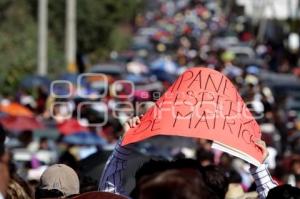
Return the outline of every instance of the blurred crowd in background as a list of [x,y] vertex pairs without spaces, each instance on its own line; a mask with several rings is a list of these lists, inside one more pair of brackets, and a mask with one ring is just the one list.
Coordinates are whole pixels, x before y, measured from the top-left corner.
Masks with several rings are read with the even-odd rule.
[[[274,22],[267,23],[262,42],[258,40],[256,34],[258,27],[254,26],[250,18],[234,10],[227,10],[226,1],[167,0],[163,1],[148,1],[143,13],[137,14],[134,24],[134,35],[132,43],[128,50],[120,52],[113,51],[106,63],[101,63],[89,68],[83,74],[64,74],[53,80],[43,77],[32,75],[22,80],[14,96],[1,95],[0,112],[1,133],[6,133],[5,146],[10,155],[9,162],[12,181],[25,189],[23,198],[32,198],[35,187],[38,183],[41,175],[49,165],[56,163],[66,164],[75,170],[79,176],[81,193],[98,189],[99,178],[107,159],[123,132],[122,124],[133,116],[143,114],[164,92],[187,68],[197,66],[208,67],[222,72],[234,83],[260,125],[263,138],[268,147],[269,155],[267,162],[272,176],[280,184],[287,183],[300,188],[300,75],[299,46],[289,45],[288,36],[289,32]],[[166,146],[146,142],[137,151],[141,157],[159,156],[168,159],[183,157],[195,159],[203,166],[217,164],[226,170],[233,181],[240,183],[245,191],[255,191],[252,178],[248,171],[248,164],[225,153],[211,149],[211,141],[197,139],[190,141],[194,144]],[[13,186],[9,186],[10,192],[17,191]]]

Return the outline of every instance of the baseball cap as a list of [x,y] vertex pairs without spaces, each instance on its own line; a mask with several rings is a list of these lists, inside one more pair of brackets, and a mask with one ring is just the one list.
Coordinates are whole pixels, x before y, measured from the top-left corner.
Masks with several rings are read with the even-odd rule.
[[63,193],[64,196],[70,196],[75,194],[79,194],[80,185],[78,176],[74,170],[68,166],[63,164],[54,164],[46,169],[44,173],[42,175],[40,181],[39,189],[44,190],[58,190]]

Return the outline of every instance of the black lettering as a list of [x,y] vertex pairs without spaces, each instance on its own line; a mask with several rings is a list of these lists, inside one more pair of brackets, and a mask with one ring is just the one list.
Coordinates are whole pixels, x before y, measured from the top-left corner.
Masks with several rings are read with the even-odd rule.
[[[143,132],[148,129],[151,125],[152,124],[152,120],[149,120],[141,122],[139,126],[138,126],[134,132],[134,133],[138,134]],[[138,130],[140,131],[137,131]]]
[[[214,97],[212,93],[207,92],[203,92],[202,94],[201,101],[199,108],[201,108],[203,104],[204,101],[214,101]],[[205,97],[207,97],[212,97],[209,99]]]
[[231,107],[231,111],[230,109],[231,113],[235,113],[237,115],[235,115],[237,119],[238,117],[241,121],[242,117],[241,116],[243,112],[245,105],[246,104],[242,104],[242,106],[241,107],[237,106],[240,104],[238,102],[236,108],[238,109],[236,110]]
[[217,97],[215,107],[216,105],[216,110],[214,111],[219,112],[220,111],[221,113],[223,109],[224,108],[219,106],[221,106],[220,101],[220,96],[218,95]]
[[174,101],[173,103],[176,107],[177,104],[175,104],[179,101],[178,97],[179,99],[180,93],[177,93]]
[[211,78],[211,74],[209,74],[207,78],[206,85],[205,83],[205,88],[206,90],[209,83],[210,81],[213,86],[215,90],[215,92],[219,92],[219,91],[221,87],[221,85],[223,81],[224,76],[222,76],[218,86],[218,89],[216,86],[214,82],[212,76]]
[[176,113],[176,115],[175,119],[173,123],[173,127],[175,127],[176,124],[178,119],[178,117],[179,115],[181,120],[182,118],[181,117],[185,118],[189,116],[190,116],[189,121],[189,129],[191,126],[191,124],[193,111],[189,112],[188,114],[184,115],[179,112]]
[[232,101],[228,101],[230,102],[228,113],[226,116],[230,116],[231,114],[232,106],[233,102]]
[[[242,137],[244,141],[248,144],[251,144],[251,136],[250,132],[246,129],[245,128],[242,132]],[[248,136],[248,138],[245,137],[246,133]]]
[[230,131],[232,135],[233,133],[231,127],[233,125],[235,125],[235,121],[234,120],[230,122],[230,121],[227,120],[228,115],[227,117],[226,115],[224,120],[223,127],[223,131],[225,128],[225,126],[229,126],[228,127]]
[[254,119],[251,119],[251,120],[244,122],[243,125],[246,125],[254,121]]
[[243,125],[241,123],[239,128],[238,135],[238,139],[240,137],[242,128]]
[[192,81],[188,86],[189,89],[194,83],[194,82],[198,82],[200,90],[201,88],[201,71],[202,73],[201,69]]
[[164,103],[166,99],[166,98],[164,95],[160,100],[155,103],[155,106],[159,109],[161,109],[164,104]]
[[217,112],[215,112],[214,115],[213,125],[213,129],[215,129],[216,121],[217,116]]
[[[206,112],[204,111],[200,118],[194,127],[194,128],[198,128],[197,127],[200,122],[205,122],[208,129],[210,129],[208,123],[206,115]],[[202,121],[202,118],[204,118],[204,121]]]
[[160,123],[160,119],[159,121],[156,117],[156,119],[154,119],[152,123],[151,130],[152,131],[160,130],[160,128],[158,128],[154,129],[154,126]]
[[193,91],[187,91],[187,96],[189,96],[193,99],[189,100],[185,100],[182,102],[186,105],[191,106],[196,106],[196,105],[198,102],[197,98],[195,96]]
[[[228,86],[228,82],[230,82],[226,79],[224,84],[223,95],[225,95],[227,89],[228,90],[229,90]],[[228,94],[227,96],[229,96]],[[229,83],[229,85],[230,85],[230,84]],[[229,91],[229,93],[230,93],[230,92]]]
[[[172,87],[171,91],[172,93],[174,89],[175,87],[175,86],[177,83],[178,81],[178,84],[176,90],[177,91],[179,90],[183,81],[187,81],[191,79],[193,76],[193,72],[191,71],[186,71],[181,77],[177,79],[174,85],[174,87]],[[190,77],[186,79],[183,78],[187,75],[185,74],[190,74]]]

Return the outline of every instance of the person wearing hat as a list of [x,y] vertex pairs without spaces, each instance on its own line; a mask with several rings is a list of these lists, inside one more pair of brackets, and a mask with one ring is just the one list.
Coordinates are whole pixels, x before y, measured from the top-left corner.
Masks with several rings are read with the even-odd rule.
[[42,175],[40,179],[40,182],[35,194],[36,195],[35,199],[48,198],[66,198],[79,194],[80,186],[79,180],[78,176],[74,170],[68,166],[63,164],[55,164],[49,167],[48,167]]

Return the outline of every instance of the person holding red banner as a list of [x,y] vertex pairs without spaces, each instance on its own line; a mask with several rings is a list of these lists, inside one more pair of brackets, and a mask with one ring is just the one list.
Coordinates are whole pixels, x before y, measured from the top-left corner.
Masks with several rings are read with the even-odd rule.
[[[133,150],[132,145],[122,146],[119,142],[107,162],[104,170],[101,177],[99,185],[99,190],[102,191],[114,193],[126,196],[130,196],[125,190],[123,184],[122,185],[124,171],[127,169],[127,163],[130,158],[134,158]],[[269,190],[277,186],[277,182],[274,182],[267,168],[267,164],[263,164],[258,167],[251,165],[250,171],[255,181],[257,188],[259,199],[264,199],[267,197]],[[210,186],[204,187],[199,186],[203,194],[198,195],[194,198],[206,198],[208,193],[209,198],[224,198],[227,189],[225,186],[222,195],[214,193],[212,188],[212,192],[206,191],[210,189]],[[135,117],[127,121],[124,126],[125,133],[131,128],[136,127],[140,122],[140,117]],[[261,139],[257,144],[263,152],[264,159],[265,161],[268,155],[265,143]],[[144,199],[145,198],[152,198],[150,197],[145,197],[141,194],[134,196],[134,198]],[[141,189],[141,184],[137,182],[137,189]],[[187,190],[192,189],[190,186]],[[176,191],[175,187],[172,191]],[[164,173],[163,175],[169,176]],[[192,197],[186,197],[190,199]]]

